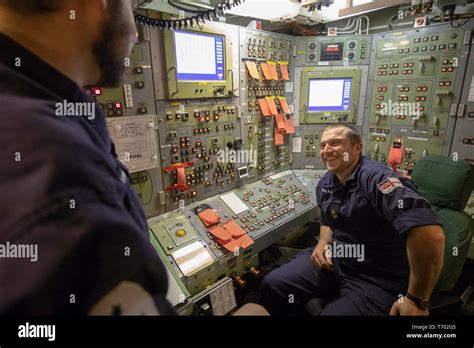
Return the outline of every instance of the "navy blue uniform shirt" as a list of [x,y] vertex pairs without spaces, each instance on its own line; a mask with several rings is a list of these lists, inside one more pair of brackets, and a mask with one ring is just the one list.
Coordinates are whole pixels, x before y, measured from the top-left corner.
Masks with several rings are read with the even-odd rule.
[[[0,34],[0,208],[2,217],[0,221],[0,244],[4,246],[19,245],[37,245],[37,260],[9,257],[0,258],[0,314],[86,314],[112,290],[121,288],[115,295],[133,297],[138,294],[150,300],[159,314],[174,314],[174,310],[166,300],[167,284],[166,270],[149,241],[147,221],[137,196],[130,185],[128,171],[118,160],[100,109],[93,103],[95,117],[73,116],[57,116],[56,103],[92,103],[78,85],[8,37]],[[112,313],[118,314],[126,312],[119,302]],[[119,288],[123,281],[132,286]]]
[[[321,224],[331,228],[335,244],[332,250],[333,254],[338,250],[343,250],[347,244],[349,252],[339,259],[342,273],[349,273],[365,279],[391,292],[395,293],[403,290],[408,285],[409,268],[406,250],[406,242],[407,232],[413,228],[425,225],[440,225],[427,200],[418,194],[414,183],[406,178],[398,177],[388,168],[380,163],[362,156],[354,171],[347,181],[345,185],[341,184],[334,173],[328,172],[322,177],[317,186],[316,191],[317,200],[321,210]],[[355,250],[364,251],[362,256],[346,257]]]

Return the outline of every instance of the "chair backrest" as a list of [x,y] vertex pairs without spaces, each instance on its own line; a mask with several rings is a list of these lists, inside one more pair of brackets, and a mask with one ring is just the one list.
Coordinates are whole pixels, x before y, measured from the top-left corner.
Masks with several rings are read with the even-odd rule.
[[416,183],[419,193],[430,201],[433,209],[442,224],[446,239],[443,270],[434,290],[436,292],[452,290],[458,279],[463,267],[469,249],[474,228],[474,222],[469,215],[462,211],[466,205],[474,187],[474,167],[465,161],[455,161],[449,156],[431,155],[423,158],[417,162],[412,174],[412,180]]
[[445,234],[445,246],[443,270],[434,289],[435,292],[447,291],[451,291],[455,285],[462,271],[471,243],[473,228],[473,221],[469,215],[463,212],[457,211],[452,209],[435,206],[433,208],[443,226]]
[[467,203],[474,188],[474,166],[463,160],[454,161],[451,157],[438,155],[429,155],[418,161],[412,172],[412,180],[417,184],[419,193],[430,201],[430,203],[436,205],[457,210],[463,210]]

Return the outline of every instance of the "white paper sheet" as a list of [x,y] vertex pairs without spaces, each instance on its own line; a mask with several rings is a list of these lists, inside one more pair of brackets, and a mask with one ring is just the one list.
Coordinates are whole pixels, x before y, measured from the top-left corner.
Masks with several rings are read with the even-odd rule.
[[234,213],[235,214],[240,214],[240,213],[249,209],[245,203],[233,192],[228,193],[219,197],[223,200],[223,201]]
[[208,251],[201,242],[195,242],[178,250],[171,254],[173,258],[183,274],[184,276],[189,276],[210,265],[213,263],[213,259]]
[[300,137],[295,137],[293,138],[292,151],[294,153],[301,153],[302,149],[302,138]]

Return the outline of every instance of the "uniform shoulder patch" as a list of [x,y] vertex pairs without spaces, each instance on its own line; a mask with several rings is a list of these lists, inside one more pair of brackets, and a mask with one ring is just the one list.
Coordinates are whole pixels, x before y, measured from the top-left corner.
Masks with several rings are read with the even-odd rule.
[[387,194],[393,191],[395,188],[400,187],[404,187],[400,180],[398,178],[394,177],[388,177],[377,185],[378,188],[383,194]]

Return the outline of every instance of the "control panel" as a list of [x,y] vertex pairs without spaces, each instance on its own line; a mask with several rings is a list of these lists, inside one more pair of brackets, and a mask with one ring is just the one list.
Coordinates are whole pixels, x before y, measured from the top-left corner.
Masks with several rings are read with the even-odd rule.
[[298,37],[296,41],[297,49],[297,65],[313,65],[324,66],[331,65],[335,66],[340,65],[355,65],[368,64],[370,57],[372,35],[351,35],[349,36],[327,37]]
[[164,114],[160,119],[161,159],[164,172],[163,177],[165,192],[166,209],[170,211],[178,208],[181,200],[188,204],[195,200],[205,198],[228,190],[237,186],[239,177],[236,169],[242,160],[239,156],[231,156],[232,152],[241,148],[240,128],[238,107],[233,104],[192,104],[173,106],[164,108]]
[[249,178],[260,178],[266,174],[289,168],[290,138],[294,131],[293,116],[294,112],[293,99],[293,64],[294,38],[289,36],[274,34],[257,30],[240,29],[241,47],[240,45],[241,67],[240,71],[242,136],[245,150],[256,154],[256,162],[248,166]]
[[[129,60],[123,85],[110,89],[93,86],[85,89],[99,104],[107,118],[107,124],[119,158],[129,169],[133,186],[149,219],[150,239],[168,268],[170,281],[180,295],[172,301],[183,313],[225,315],[236,306],[233,289],[244,288],[247,278],[260,277],[259,253],[284,238],[293,227],[300,226],[318,217],[315,193],[316,184],[325,172],[319,154],[319,146],[324,128],[330,124],[344,123],[353,126],[363,135],[363,154],[400,172],[410,172],[420,158],[430,154],[443,154],[473,161],[474,133],[474,64],[472,58],[472,22],[456,29],[447,24],[372,35],[341,35],[333,37],[297,37],[214,22],[209,22],[196,29],[161,30],[139,27],[140,37]],[[226,298],[225,304],[218,305],[217,298]]]
[[302,152],[304,152],[304,156],[308,159],[312,158],[315,159],[319,157],[319,153],[320,147],[319,148],[320,139],[322,132],[320,131],[307,131],[303,130],[302,133]]
[[240,119],[238,70],[239,66],[239,31],[238,27],[216,22],[207,22],[198,29],[192,30],[163,30],[150,29],[150,38],[154,80],[158,128],[160,143],[160,161],[162,169],[163,191],[162,197],[166,211],[171,211],[192,203],[232,189],[244,183],[239,179],[239,172],[241,157],[235,155],[242,146]]
[[192,296],[225,277],[236,279],[243,274],[258,267],[258,253],[281,239],[292,225],[299,225],[315,219],[317,215],[315,198],[292,171],[285,171],[240,187],[220,196],[213,197],[187,205],[183,210],[177,210],[164,214],[149,221],[150,228],[157,247],[174,273],[178,274]]
[[86,93],[95,99],[106,117],[131,116],[135,115],[154,114],[156,111],[154,102],[153,83],[152,71],[151,67],[150,46],[149,42],[144,41],[143,36],[140,36],[140,41],[134,45],[131,55],[125,59],[124,63],[125,67],[124,83],[119,87],[115,88],[103,88],[99,86],[92,86],[85,89]]
[[364,122],[365,146],[368,157],[379,161],[399,170],[410,172],[418,159],[429,154],[448,154],[457,115],[457,104],[460,97],[463,77],[466,70],[468,47],[465,43],[465,31],[460,29],[455,30],[446,26],[436,26],[400,32],[374,35],[373,44],[375,53],[371,61],[371,70],[368,77],[374,81],[368,93],[366,105],[370,108],[368,121]]
[[298,103],[296,121],[296,132],[292,141],[291,168],[296,169],[320,169],[324,168],[319,156],[319,146],[320,138],[325,127],[330,124],[337,123],[347,123],[360,130],[364,121],[365,113],[366,88],[368,81],[368,69],[372,39],[372,35],[342,35],[335,37],[300,37],[296,38],[297,53],[295,65],[295,99]]
[[[471,46],[471,49],[467,67],[464,73],[465,77],[461,97],[459,101],[454,100],[450,110],[450,118],[456,119],[456,125],[453,137],[453,144],[450,152],[451,156],[456,156],[461,159],[474,163],[474,131],[473,127],[474,123],[474,70],[473,51]],[[466,29],[464,36],[463,47],[468,47],[467,43],[472,43],[473,38],[471,33]],[[472,199],[470,203],[474,202]],[[471,208],[474,206],[472,203]]]
[[300,124],[313,124],[348,123],[356,123],[358,109],[363,102],[360,98],[360,94],[362,79],[362,69],[354,67],[350,69],[314,68],[305,68],[301,71],[299,121]]
[[164,30],[164,40],[168,89],[167,99],[198,98],[219,98],[233,96],[233,88],[234,80],[232,59],[232,37],[212,27],[208,27],[197,30]]

